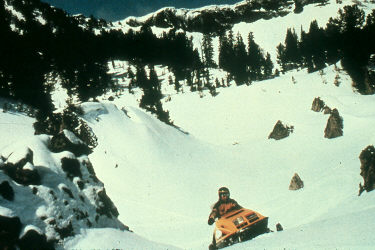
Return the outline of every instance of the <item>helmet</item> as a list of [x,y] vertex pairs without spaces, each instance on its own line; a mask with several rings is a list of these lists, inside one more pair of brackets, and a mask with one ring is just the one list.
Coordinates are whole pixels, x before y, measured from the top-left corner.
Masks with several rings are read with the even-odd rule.
[[218,193],[219,197],[224,194],[227,194],[229,198],[230,193],[228,188],[226,187],[221,187],[220,189],[219,187]]

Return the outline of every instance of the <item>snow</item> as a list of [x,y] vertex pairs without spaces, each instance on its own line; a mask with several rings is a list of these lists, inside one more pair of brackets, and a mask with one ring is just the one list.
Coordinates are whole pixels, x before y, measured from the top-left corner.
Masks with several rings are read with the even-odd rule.
[[[338,66],[331,65],[322,71],[309,74],[304,70],[290,72],[279,77],[245,86],[218,89],[219,95],[213,98],[206,90],[201,93],[176,93],[172,91],[165,93],[171,100],[163,102],[163,106],[169,113],[174,123],[187,133],[162,123],[136,105],[140,95],[123,94],[113,102],[82,103],[83,116],[98,138],[98,145],[88,157],[93,164],[98,178],[104,183],[107,193],[117,207],[120,214],[119,219],[135,233],[114,229],[110,223],[103,221],[94,229],[82,229],[79,235],[66,239],[63,247],[67,249],[113,248],[130,249],[206,249],[212,238],[213,227],[206,225],[211,206],[217,199],[217,188],[227,186],[231,191],[231,196],[243,206],[257,211],[269,217],[269,227],[274,231],[276,223],[281,223],[285,231],[266,234],[227,249],[372,249],[375,243],[372,230],[375,219],[374,192],[358,194],[358,184],[362,181],[358,156],[363,149],[375,142],[375,101],[373,96],[362,96],[352,89],[350,77]],[[34,136],[32,127],[33,119],[18,113],[0,113],[0,151],[3,155],[22,145],[27,145],[34,151],[34,166],[49,166],[50,171],[44,170],[43,174],[48,177],[45,186],[38,186],[38,198],[30,198],[30,187],[23,187],[10,183],[16,192],[15,202],[25,202],[30,209],[15,206],[5,207],[0,199],[0,214],[20,216],[25,225],[46,229],[35,217],[56,217],[61,214],[69,216],[62,202],[68,196],[58,190],[68,188],[76,191],[77,179],[67,183],[61,168],[61,157],[73,155],[66,153],[52,154],[46,150],[49,136]],[[314,15],[313,6],[307,6],[302,14],[291,14],[283,18],[257,22],[251,25],[237,24],[234,29],[247,35],[249,30],[254,32],[256,42],[268,52],[284,39],[286,28],[292,24],[299,29],[302,22],[307,25],[316,17],[322,26],[329,15],[336,16],[338,5],[332,4],[318,10],[320,15]],[[329,116],[311,111],[311,105],[315,97],[320,97],[330,108],[337,108],[344,121],[344,136],[334,139],[324,139],[324,129]],[[278,141],[267,139],[277,120],[295,127],[289,138]],[[287,190],[294,172],[298,174],[304,182],[304,188],[297,191]],[[93,203],[94,186],[81,191]],[[52,188],[59,195],[55,204],[49,192]],[[168,73],[164,72],[163,89],[167,89]],[[223,79],[224,72],[212,71],[213,75]],[[72,200],[70,206],[84,206],[78,201]],[[341,82],[338,87],[333,84],[337,74]],[[47,238],[53,237],[53,232],[47,231]],[[164,68],[157,68],[158,75],[162,74]],[[270,32],[277,33],[274,37],[266,36]],[[77,221],[74,228],[83,226]],[[264,32],[265,25],[270,29]],[[79,161],[84,162],[85,155]]]
[[[65,244],[66,249],[90,249],[93,247],[96,249],[108,249],[108,244],[110,241],[112,249],[130,249],[128,250],[147,249],[163,250],[167,249],[172,250],[177,248],[170,246],[155,243],[148,240],[142,237],[135,235],[134,233],[121,231],[109,228],[105,229],[90,229],[81,231],[81,235],[72,240]],[[105,237],[102,236],[105,235]]]
[[78,138],[74,133],[68,130],[64,129],[63,132],[65,136],[71,143],[76,144],[83,144],[83,141]]
[[23,14],[15,9],[13,6],[9,5],[8,5],[7,1],[4,1],[5,9],[9,12],[20,21],[26,21],[26,20]]
[[[260,249],[299,246],[306,249],[322,246],[341,248],[359,248],[373,245],[373,240],[367,224],[355,227],[363,242],[356,238],[340,240],[335,232],[341,233],[344,238],[353,219],[345,219],[355,213],[353,220],[363,216],[362,223],[375,219],[370,211],[375,208],[370,201],[373,193],[358,195],[358,185],[361,181],[359,155],[362,149],[374,143],[375,135],[372,131],[375,124],[375,102],[371,96],[361,96],[351,88],[351,78],[338,67],[330,66],[323,71],[309,74],[305,71],[293,71],[280,77],[246,86],[223,88],[219,89],[220,94],[214,98],[206,93],[202,99],[197,93],[170,94],[171,100],[163,104],[176,124],[190,134],[185,134],[172,127],[168,127],[138,108],[130,105],[127,97],[116,99],[115,104],[85,104],[84,110],[88,110],[84,117],[97,135],[99,145],[90,156],[99,177],[106,185],[107,191],[119,210],[121,220],[127,223],[134,231],[147,239],[186,249],[206,249],[211,239],[212,228],[206,225],[211,203],[216,201],[216,190],[221,186],[229,186],[233,197],[243,206],[257,211],[269,217],[269,227],[274,230],[276,223],[280,222],[286,230],[282,233],[266,235],[235,247],[240,249],[255,246]],[[329,116],[311,111],[312,100],[318,96],[332,108],[337,108],[344,121],[344,136],[332,140],[324,138],[324,129]],[[279,141],[266,139],[278,119],[294,127],[294,132],[286,139]],[[288,190],[289,183],[294,173],[298,173],[306,186],[297,192]],[[340,76],[340,87],[333,85],[336,75]],[[298,231],[298,239],[290,240]],[[126,108],[128,116],[122,111],[121,107]],[[328,228],[321,231],[321,223]],[[317,240],[310,235],[322,236]]]

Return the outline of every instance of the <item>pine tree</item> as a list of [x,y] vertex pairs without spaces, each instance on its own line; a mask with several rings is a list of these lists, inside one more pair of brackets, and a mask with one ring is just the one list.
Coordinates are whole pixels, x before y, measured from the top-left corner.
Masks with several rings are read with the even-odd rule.
[[241,85],[248,82],[247,77],[247,56],[246,47],[243,41],[242,36],[238,33],[236,37],[236,40],[234,46],[234,53],[235,59],[233,63],[232,61],[233,67],[232,72],[235,78],[237,85]]
[[287,62],[285,56],[285,47],[282,43],[279,43],[278,47],[277,45],[277,62],[281,67],[282,72],[284,73],[288,70],[286,64]]
[[261,66],[265,59],[263,53],[260,48],[258,44],[255,43],[253,34],[251,31],[248,36],[248,53],[247,51],[248,59],[248,65],[250,69],[250,76],[252,80],[260,79],[261,77]]
[[219,37],[219,66],[224,70],[230,72],[232,67],[231,64],[233,60],[234,53],[233,48],[233,44],[230,44],[230,42],[227,36],[225,34]]
[[274,66],[272,61],[271,58],[270,54],[267,52],[265,61],[264,62],[264,74],[265,78],[270,78],[272,76],[273,68]]
[[324,68],[325,66],[326,59],[325,46],[325,33],[323,29],[319,28],[318,24],[316,20],[315,20],[311,22],[308,35],[308,39],[310,40],[312,59],[314,70],[320,70]]
[[298,45],[298,38],[296,34],[294,28],[293,30],[289,28],[288,27],[285,42],[285,59],[288,64],[289,62],[288,70],[290,69],[297,68],[299,64],[300,66],[301,60],[301,56],[300,51]]
[[213,57],[214,52],[212,42],[212,38],[210,34],[204,34],[203,39],[202,45],[203,59],[203,63],[206,68],[216,67]]

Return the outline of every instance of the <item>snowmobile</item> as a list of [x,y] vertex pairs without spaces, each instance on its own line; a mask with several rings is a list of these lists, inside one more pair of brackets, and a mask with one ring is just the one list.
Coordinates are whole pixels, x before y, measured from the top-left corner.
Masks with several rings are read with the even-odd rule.
[[229,212],[216,221],[213,236],[213,240],[209,247],[209,250],[218,249],[240,242],[244,241],[249,240],[261,234],[267,233],[271,231],[268,228],[268,218],[255,211],[249,209],[241,208],[241,209]]

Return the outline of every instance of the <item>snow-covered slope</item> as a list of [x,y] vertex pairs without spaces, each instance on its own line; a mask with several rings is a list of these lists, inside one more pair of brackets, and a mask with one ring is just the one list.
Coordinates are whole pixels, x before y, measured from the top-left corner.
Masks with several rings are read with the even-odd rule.
[[[375,125],[375,103],[372,96],[362,96],[352,90],[350,78],[341,70],[332,66],[319,73],[308,74],[304,71],[292,72],[281,77],[247,86],[220,89],[220,94],[214,98],[207,94],[203,99],[196,93],[186,93],[171,96],[171,101],[164,103],[175,123],[191,134],[185,134],[160,122],[132,105],[126,105],[129,97],[115,100],[117,107],[112,104],[84,104],[85,118],[98,136],[99,145],[90,157],[101,180],[105,183],[108,192],[120,211],[120,219],[127,222],[135,232],[149,239],[189,249],[205,249],[210,241],[212,228],[207,225],[207,217],[210,211],[210,206],[217,199],[216,190],[221,186],[228,186],[234,198],[243,206],[256,210],[270,217],[270,228],[275,230],[275,224],[279,222],[284,226],[285,232],[266,235],[235,247],[240,249],[255,246],[261,249],[267,248],[270,240],[270,248],[311,248],[320,247],[351,248],[370,247],[375,243],[367,222],[375,219],[371,212],[375,207],[371,202],[372,192],[358,197],[358,185],[361,181],[359,155],[361,150],[375,141],[373,129]],[[315,97],[320,97],[330,108],[337,108],[344,121],[344,136],[334,139],[324,138],[324,130],[329,116],[311,111],[311,106]],[[278,141],[267,138],[278,119],[293,126],[295,131],[288,138]],[[298,191],[287,190],[289,183],[294,173],[299,173],[306,187]],[[346,232],[352,230],[362,238],[346,238]],[[340,87],[334,84],[336,76],[340,76]],[[360,224],[354,226],[350,223],[355,220]],[[125,107],[125,112],[119,109]]]
[[[58,249],[75,248],[86,249],[94,247],[107,247],[111,245],[116,248],[139,249],[158,249],[173,248],[154,243],[128,231],[128,227],[122,224],[117,218],[118,212],[107,195],[102,182],[98,180],[87,156],[81,154],[77,155],[77,151],[68,151],[66,147],[56,153],[53,141],[55,137],[44,135],[34,135],[33,124],[35,120],[14,109],[8,109],[13,106],[9,100],[1,99],[1,107],[8,107],[6,110],[2,109],[0,115],[1,136],[0,149],[0,248],[5,250],[16,246],[20,249]],[[64,130],[62,134],[73,144],[83,143],[72,132]],[[105,239],[99,239],[98,235],[106,235]],[[60,139],[58,147],[65,144]],[[78,234],[83,236],[74,238]]]

